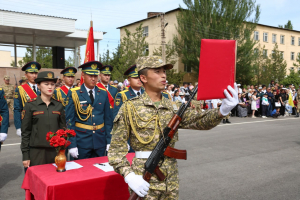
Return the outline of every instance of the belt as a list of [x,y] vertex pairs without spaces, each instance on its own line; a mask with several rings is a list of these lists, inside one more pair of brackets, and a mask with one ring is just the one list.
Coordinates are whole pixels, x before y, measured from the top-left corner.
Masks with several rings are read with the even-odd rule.
[[135,158],[146,158],[147,159],[150,155],[152,152],[153,151],[136,151],[135,154]]
[[99,125],[95,125],[97,126],[82,124],[77,122],[76,121],[75,126],[83,129],[92,130],[97,130],[102,128],[103,126],[104,128],[104,123],[103,123]]

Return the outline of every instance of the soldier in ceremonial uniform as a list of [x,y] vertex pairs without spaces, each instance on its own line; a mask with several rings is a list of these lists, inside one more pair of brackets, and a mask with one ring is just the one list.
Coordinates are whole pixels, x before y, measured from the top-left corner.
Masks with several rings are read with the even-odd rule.
[[73,87],[75,75],[77,71],[77,69],[73,67],[67,67],[61,71],[61,74],[63,74],[63,80],[65,84],[65,85],[59,88],[58,88],[54,91],[53,98],[59,100],[65,107],[68,102],[67,95],[69,90],[74,87],[74,85]]
[[8,129],[9,123],[9,112],[7,103],[5,98],[5,94],[2,88],[0,88],[0,151],[1,149],[1,144],[6,140],[7,136]]
[[297,112],[295,117],[299,117],[300,107],[300,86],[299,84],[299,89],[298,89],[296,98],[297,104]]
[[52,98],[55,88],[55,84],[58,79],[54,77],[54,73],[49,71],[40,72],[35,80],[41,92],[41,95],[39,95],[35,98],[30,100],[26,103],[23,111],[22,112],[22,128],[21,149],[23,157],[23,165],[25,169],[29,166],[33,166],[37,165],[53,163],[56,155],[57,155],[56,151],[54,147],[50,146],[50,143],[46,139],[46,135],[48,131],[55,132],[60,129],[66,128],[66,124],[64,110],[62,103]]
[[41,65],[37,62],[32,61],[26,64],[22,67],[22,71],[25,71],[25,75],[28,81],[26,84],[21,85],[16,88],[14,98],[14,122],[16,130],[16,134],[21,137],[21,111],[22,111],[25,104],[28,100],[33,99],[40,95],[40,91],[38,88],[36,83],[35,82],[36,77],[37,79],[38,72],[41,68]]
[[6,83],[1,86],[5,93],[7,104],[9,108],[10,108],[12,112],[13,111],[13,107],[14,95],[15,86],[11,84],[10,83],[10,77],[7,75],[4,76],[4,82]]
[[113,67],[108,65],[106,66],[102,66],[98,69],[100,69],[100,80],[101,82],[97,84],[98,87],[104,89],[108,91],[108,95],[111,103],[111,108],[113,108],[114,104],[114,99],[116,96],[116,95],[118,92],[117,88],[113,85],[111,85],[110,86],[109,81],[111,77],[111,71],[113,71]]
[[[145,199],[178,199],[179,186],[177,162],[176,159],[164,156],[164,161],[159,168],[166,177],[165,181],[159,181],[156,175],[153,175],[150,180],[150,184],[145,181],[142,177],[144,170],[144,164],[159,140],[162,136],[162,132],[178,109],[179,104],[175,105],[168,99],[163,96],[161,92],[165,88],[166,82],[166,70],[174,68],[171,64],[163,64],[161,57],[155,56],[139,57],[136,62],[139,76],[145,88],[145,92],[139,97],[132,98],[124,102],[117,115],[114,120],[114,124],[110,149],[108,153],[109,164],[113,166],[115,171],[124,177],[125,181],[134,192],[141,197],[145,197]],[[224,116],[226,116],[238,101],[237,88],[235,84],[235,90],[228,85],[228,89],[233,96],[232,98],[226,89],[224,92],[227,97],[223,102],[222,107],[199,113],[194,109],[188,109],[183,116],[180,128],[191,129],[201,129],[208,130],[218,125]],[[127,139],[130,139],[131,145],[136,153],[131,166],[126,157],[127,152]],[[178,133],[177,132],[169,145],[173,147],[178,140]]]
[[110,133],[112,129],[113,120],[108,97],[108,94],[105,89],[95,87],[98,79],[99,71],[98,67],[103,65],[97,61],[92,61],[83,64],[78,68],[82,68],[82,75],[84,82],[80,87],[72,88],[68,93],[69,102],[66,107],[66,119],[68,124],[71,124],[71,129],[75,130],[77,136],[70,139],[71,143],[69,147],[69,152],[72,157],[80,159],[104,156],[107,148],[109,148],[111,137]]

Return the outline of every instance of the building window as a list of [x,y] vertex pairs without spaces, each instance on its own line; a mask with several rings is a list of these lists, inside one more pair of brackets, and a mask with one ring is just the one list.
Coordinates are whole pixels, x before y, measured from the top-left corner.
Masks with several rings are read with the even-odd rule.
[[264,42],[268,42],[268,33],[263,33],[263,40]]
[[291,52],[291,60],[294,60],[294,52]]
[[257,55],[259,51],[258,48],[255,48],[254,50],[254,54]]
[[298,39],[298,46],[300,46],[300,36]]
[[282,51],[280,52],[281,58],[282,59],[284,59],[284,52]]
[[143,35],[144,37],[148,37],[148,26],[144,27],[143,28]]
[[299,55],[300,57],[300,52],[297,53],[296,61],[298,61],[299,57],[300,59]]
[[191,66],[189,66],[185,64],[184,67],[184,72],[191,73],[192,71]]
[[269,56],[268,55],[267,51],[269,50],[263,49],[263,56],[265,57]]
[[272,42],[275,43],[276,43],[276,37],[277,35],[276,34],[272,34]]
[[281,35],[280,38],[280,44],[284,44],[284,35]]
[[294,67],[291,67],[290,70],[293,71],[294,71]]
[[259,39],[259,32],[258,31],[254,31],[254,40],[258,41]]
[[293,35],[291,38],[291,45],[295,45],[295,37]]
[[275,53],[274,49],[273,51],[272,49],[272,58],[274,58],[275,54],[274,56]]

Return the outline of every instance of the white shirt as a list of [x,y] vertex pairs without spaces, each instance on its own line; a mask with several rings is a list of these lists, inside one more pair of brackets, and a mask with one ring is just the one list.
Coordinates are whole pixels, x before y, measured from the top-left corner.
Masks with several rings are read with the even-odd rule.
[[137,93],[139,92],[141,96],[142,92],[141,94],[141,89],[138,91],[137,91],[132,88],[131,88],[135,93],[138,97],[138,94]]
[[217,108],[219,106],[217,104],[222,102],[222,101],[218,99],[214,99],[210,102],[213,104],[213,108]]
[[92,90],[94,99],[95,97],[95,87],[92,89],[87,88],[85,85],[84,85],[88,93],[88,95],[90,95],[89,91]]
[[238,93],[242,93],[242,88],[238,88]]
[[31,84],[29,81],[28,83],[33,90],[33,86],[35,86],[36,92],[38,89],[37,84]]

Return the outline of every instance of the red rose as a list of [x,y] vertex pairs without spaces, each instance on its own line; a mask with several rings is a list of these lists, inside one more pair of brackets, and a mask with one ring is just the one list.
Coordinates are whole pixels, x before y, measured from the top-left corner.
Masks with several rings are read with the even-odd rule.
[[65,146],[66,147],[67,147],[72,143],[69,141],[68,140]]
[[76,132],[73,130],[66,130],[67,133],[69,137],[75,137],[76,136]]
[[53,133],[52,132],[48,132],[46,135],[46,140],[49,141],[50,141],[51,137],[51,136]]
[[50,140],[50,145],[56,147],[57,147],[58,142],[60,138],[59,136],[53,136]]
[[66,142],[67,141],[63,138],[60,138],[58,142],[59,147],[60,146],[64,146]]
[[57,136],[63,136],[67,137],[67,135],[63,129],[60,129],[56,132]]

